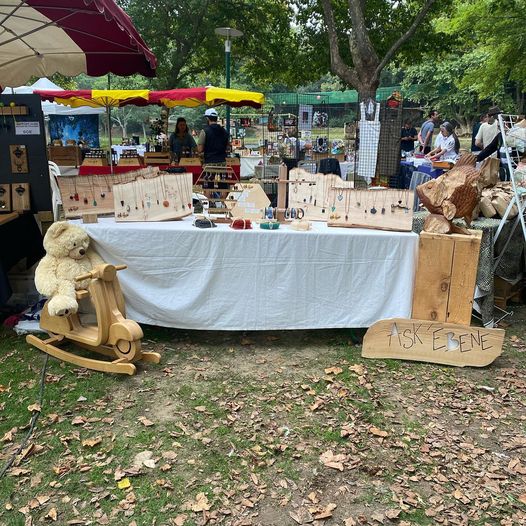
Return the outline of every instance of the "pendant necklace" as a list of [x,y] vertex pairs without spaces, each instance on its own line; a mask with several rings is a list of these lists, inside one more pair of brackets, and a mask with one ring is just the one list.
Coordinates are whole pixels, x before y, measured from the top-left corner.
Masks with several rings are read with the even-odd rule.
[[351,191],[348,187],[345,192],[345,221],[348,222],[350,207],[351,203],[351,199],[350,194]]
[[352,191],[354,192],[355,204],[357,208],[360,208],[361,204],[360,198],[360,194],[361,190],[356,189]]
[[342,201],[344,196],[343,195],[343,187],[338,187],[337,197],[338,201]]
[[385,214],[386,210],[385,208],[387,196],[388,190],[383,190],[383,196],[382,205],[381,214]]
[[165,208],[169,207],[169,202],[167,198],[167,191],[165,178],[164,174],[160,177],[162,177],[161,182],[161,190],[163,199],[162,204]]
[[97,202],[95,196],[95,179],[93,179],[97,176],[91,176],[91,177],[88,181],[89,187],[93,198],[92,205],[93,206],[97,206]]
[[[193,176],[190,172],[190,174],[182,174],[184,187],[186,192],[185,200],[187,201],[187,206],[190,211],[192,207],[192,190],[193,180]],[[183,202],[183,209],[184,207],[184,200]]]
[[377,210],[375,206],[377,197],[377,190],[373,190],[372,201],[372,207],[370,211],[374,216],[377,212]]

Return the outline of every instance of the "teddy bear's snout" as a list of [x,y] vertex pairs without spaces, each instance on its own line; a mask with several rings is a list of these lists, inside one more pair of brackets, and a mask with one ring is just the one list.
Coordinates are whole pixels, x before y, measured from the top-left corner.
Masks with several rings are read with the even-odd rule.
[[79,253],[82,257],[86,252],[85,249],[81,248],[79,251]]

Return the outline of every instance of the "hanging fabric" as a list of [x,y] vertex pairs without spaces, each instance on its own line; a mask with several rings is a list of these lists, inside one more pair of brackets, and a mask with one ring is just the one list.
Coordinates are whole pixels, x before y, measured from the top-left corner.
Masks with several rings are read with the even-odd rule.
[[380,134],[380,123],[379,119],[380,111],[380,104],[376,102],[376,110],[374,116],[374,120],[367,120],[367,114],[374,108],[373,103],[369,102],[366,113],[366,105],[362,102],[360,105],[360,112],[361,116],[359,126],[359,155],[357,175],[365,179],[368,185],[375,176],[378,152],[378,146]]

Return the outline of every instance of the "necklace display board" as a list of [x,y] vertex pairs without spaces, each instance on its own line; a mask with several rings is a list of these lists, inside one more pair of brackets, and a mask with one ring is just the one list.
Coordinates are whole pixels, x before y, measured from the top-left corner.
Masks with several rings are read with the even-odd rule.
[[115,211],[114,205],[113,188],[114,185],[125,183],[132,181],[139,177],[144,178],[148,178],[155,177],[158,173],[158,167],[148,167],[142,169],[118,174],[75,176],[70,177],[66,176],[57,177],[61,198],[66,219],[71,218],[79,217],[86,213],[93,213],[99,215],[113,215]]
[[116,222],[127,221],[158,221],[179,219],[193,213],[192,202],[192,173],[179,173],[175,174],[161,173],[157,177],[149,178],[139,178],[128,183],[114,185],[113,190],[115,216]]
[[304,219],[314,221],[328,221],[330,213],[330,203],[331,191],[334,187],[351,189],[353,185],[353,181],[343,181],[339,176],[332,174],[311,173],[303,169],[298,168],[290,171],[288,183],[288,204],[289,208],[302,208],[305,213]]
[[334,186],[330,192],[330,201],[328,225],[335,227],[352,227],[399,231],[412,231],[413,208],[414,194],[412,190],[379,188],[375,189],[353,189],[343,186]]
[[[0,162],[0,184],[5,191],[0,198],[5,204],[5,208],[0,206],[0,212],[8,212],[7,200],[16,195],[18,209],[34,212],[47,211],[52,210],[52,205],[44,123],[40,98],[34,94],[18,95],[0,95]],[[16,188],[25,188],[22,197],[16,192]],[[10,190],[4,185],[10,185]]]

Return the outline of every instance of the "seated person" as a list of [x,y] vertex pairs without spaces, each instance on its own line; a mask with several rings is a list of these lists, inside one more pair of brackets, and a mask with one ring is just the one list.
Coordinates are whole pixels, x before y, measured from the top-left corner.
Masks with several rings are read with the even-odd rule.
[[446,121],[440,127],[440,132],[437,137],[435,143],[435,148],[425,155],[426,158],[435,161],[455,161],[458,157],[460,147],[460,143],[458,138],[454,132],[453,127],[450,123]]
[[169,145],[170,143],[170,151],[172,155],[172,160],[178,162],[183,155],[191,154],[196,148],[196,143],[189,131],[186,121],[182,116],[177,119],[175,130],[170,136]]

